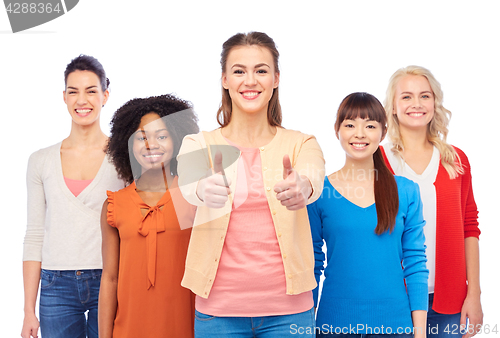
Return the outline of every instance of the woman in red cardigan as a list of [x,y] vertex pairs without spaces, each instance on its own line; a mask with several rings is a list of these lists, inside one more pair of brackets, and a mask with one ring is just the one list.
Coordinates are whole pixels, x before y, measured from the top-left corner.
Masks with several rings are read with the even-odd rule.
[[[428,336],[433,338],[465,334],[464,338],[468,338],[476,334],[482,324],[483,316],[480,299],[479,266],[479,253],[478,238],[480,233],[477,220],[477,209],[472,190],[470,167],[467,157],[461,150],[448,144],[446,140],[451,112],[442,106],[443,94],[439,83],[427,69],[415,65],[397,70],[391,77],[387,91],[385,107],[388,118],[388,135],[391,142],[383,146],[383,153],[387,164],[394,174],[407,177],[419,184],[424,208],[424,217],[427,223],[424,229],[426,239],[429,275],[429,287]],[[468,320],[468,326],[464,328]]]

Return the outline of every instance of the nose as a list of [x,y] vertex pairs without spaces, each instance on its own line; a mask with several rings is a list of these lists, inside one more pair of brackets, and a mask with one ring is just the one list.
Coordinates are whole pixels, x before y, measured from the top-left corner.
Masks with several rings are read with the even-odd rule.
[[365,137],[366,136],[365,133],[365,128],[362,126],[358,126],[355,131],[355,137],[361,139]]
[[159,147],[157,139],[154,137],[153,137],[145,140],[146,144],[146,148],[149,149],[155,149]]
[[414,108],[418,108],[422,107],[421,102],[419,97],[416,97],[413,101],[413,106]]
[[86,93],[82,92],[78,94],[77,100],[77,104],[80,105],[85,105],[87,102]]
[[256,78],[254,73],[252,72],[247,72],[245,79],[245,85],[251,86],[256,84]]

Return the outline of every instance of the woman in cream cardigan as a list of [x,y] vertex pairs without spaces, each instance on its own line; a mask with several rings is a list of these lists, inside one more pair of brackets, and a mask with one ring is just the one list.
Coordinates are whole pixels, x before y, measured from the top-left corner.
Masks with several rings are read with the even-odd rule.
[[314,257],[311,235],[305,206],[318,198],[323,187],[324,161],[321,150],[315,138],[297,131],[287,130],[281,126],[281,110],[278,97],[279,74],[278,63],[278,52],[272,39],[264,33],[253,32],[246,34],[236,34],[224,43],[221,60],[223,96],[218,115],[219,129],[185,137],[178,158],[179,185],[186,199],[198,207],[186,262],[186,271],[181,284],[196,293],[195,337],[238,337],[254,333],[256,337],[284,337],[301,333],[308,337],[314,337],[314,317],[312,291],[316,285],[314,274]]

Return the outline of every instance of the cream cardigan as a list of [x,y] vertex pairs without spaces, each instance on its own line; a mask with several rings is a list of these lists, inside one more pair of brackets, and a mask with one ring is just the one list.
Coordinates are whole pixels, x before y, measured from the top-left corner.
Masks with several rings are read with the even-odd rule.
[[[317,286],[314,274],[314,254],[308,217],[306,207],[296,211],[289,211],[275,198],[274,186],[283,179],[283,155],[288,154],[295,170],[309,179],[314,190],[307,204],[314,202],[322,193],[325,171],[323,154],[314,136],[306,135],[296,131],[277,128],[277,133],[270,143],[260,148],[263,181],[282,257],[286,279],[286,293],[292,295],[312,290]],[[185,273],[181,284],[203,298],[208,298],[212,286],[215,278],[229,222],[233,199],[228,200],[223,208],[213,209],[206,207],[196,194],[196,188],[199,180],[204,177],[211,167],[211,162],[208,157],[207,144],[208,142],[212,159],[217,151],[221,151],[226,175],[231,180],[231,191],[235,190],[237,168],[240,155],[238,149],[229,145],[222,136],[220,129],[214,131],[185,136],[178,157],[179,186],[184,197],[192,204],[198,206],[187,255]]]

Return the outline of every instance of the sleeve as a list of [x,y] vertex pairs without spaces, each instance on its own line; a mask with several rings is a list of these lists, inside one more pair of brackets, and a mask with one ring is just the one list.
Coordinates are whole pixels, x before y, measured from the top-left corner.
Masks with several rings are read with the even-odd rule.
[[108,197],[107,216],[107,223],[111,226],[115,228],[118,226],[116,226],[115,217],[115,209],[114,202],[115,192],[110,191],[106,191],[106,193]]
[[196,193],[198,181],[205,176],[210,167],[210,162],[208,158],[208,153],[206,149],[206,144],[202,132],[199,133],[185,136],[183,140],[177,157],[178,165],[177,167],[179,187],[184,198],[191,204],[197,206],[201,206],[205,204],[200,200]]
[[423,218],[423,206],[421,201],[419,187],[415,182],[408,181],[408,186],[405,190],[408,205],[407,210],[402,238],[403,263],[404,273],[410,305],[410,310],[428,310],[428,278],[429,272],[426,266],[427,259],[425,252],[425,238],[423,228],[425,221]]
[[478,238],[481,232],[478,226],[478,212],[476,203],[474,198],[472,186],[471,171],[469,162],[467,156],[461,151],[459,151],[460,157],[463,165],[464,173],[462,176],[462,196],[465,196],[464,228],[464,238],[470,237],[474,237]]
[[43,158],[39,151],[32,154],[29,159],[26,179],[27,185],[27,227],[24,240],[23,261],[42,261],[42,249],[45,231],[46,202],[43,182],[41,172]]
[[317,309],[318,305],[318,298],[319,294],[320,280],[324,267],[325,255],[323,251],[323,230],[322,219],[320,215],[321,213],[318,207],[319,202],[315,202],[307,206],[307,208],[313,242],[315,262],[314,272],[317,285],[313,292],[314,305]]
[[312,189],[312,193],[308,200],[308,204],[312,203],[318,199],[322,192],[323,188],[325,173],[325,162],[322,151],[315,137],[311,135],[304,135],[303,139],[297,154],[294,158],[294,163],[291,164],[299,174],[307,177],[311,183]]

